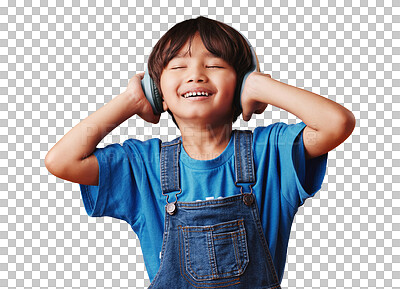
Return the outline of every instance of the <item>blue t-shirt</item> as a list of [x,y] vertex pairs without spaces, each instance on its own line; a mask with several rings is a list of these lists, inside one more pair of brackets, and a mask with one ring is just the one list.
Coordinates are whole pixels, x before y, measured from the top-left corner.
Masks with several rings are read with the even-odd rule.
[[[101,149],[96,149],[94,153],[99,163],[99,186],[80,185],[84,205],[88,215],[93,217],[108,216],[123,220],[130,224],[140,241],[145,263],[151,281],[160,267],[160,254],[163,236],[166,198],[162,195],[160,180],[160,140],[155,138],[143,142],[135,139],[128,139],[122,144],[113,144]],[[325,175],[327,159],[327,154],[305,161],[302,131],[305,126],[304,122],[289,125],[279,122],[265,127],[257,127],[253,133],[253,151],[256,176],[256,183],[253,187],[259,209],[262,226],[280,281],[283,275],[291,226],[296,212],[306,199],[313,196],[320,188]],[[233,133],[231,140],[220,156],[210,160],[193,160],[186,152],[181,143],[180,164],[181,187],[182,192],[178,197],[178,201],[190,201],[203,200],[240,194],[240,188],[235,186],[234,153]]]

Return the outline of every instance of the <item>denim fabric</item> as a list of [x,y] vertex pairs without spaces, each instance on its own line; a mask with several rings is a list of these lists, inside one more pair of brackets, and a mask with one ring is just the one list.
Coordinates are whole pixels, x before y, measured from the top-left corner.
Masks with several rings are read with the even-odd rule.
[[[149,288],[253,288],[281,288],[261,225],[256,199],[251,190],[251,186],[255,181],[254,166],[252,156],[252,132],[234,131],[235,143],[235,169],[237,184],[242,183],[244,190],[238,195],[214,200],[191,202],[176,202],[176,212],[171,215],[166,212],[160,268]],[[178,198],[181,191],[179,184],[179,150],[181,139],[177,138],[171,142],[162,144],[160,159],[161,178],[163,194],[168,197],[171,192]],[[250,190],[250,194],[243,192]]]
[[[181,136],[172,141],[165,143],[161,144],[162,148],[160,154],[160,176],[162,192],[167,198],[167,202],[172,202],[169,198],[169,192],[176,192],[175,196],[181,192],[180,185],[179,162],[180,147],[181,141]],[[174,198],[177,200],[177,197]]]
[[[99,186],[80,185],[84,205],[88,215],[94,217],[111,217],[126,221],[137,235],[140,241],[146,268],[152,282],[160,267],[160,254],[162,247],[165,223],[165,206],[166,198],[162,193],[160,178],[160,139],[155,138],[144,141],[131,138],[120,144],[112,144],[102,148],[97,148],[94,152],[99,164]],[[306,126],[303,122],[289,125],[280,122],[272,124],[267,127],[256,127],[253,133],[252,145],[256,183],[252,189],[257,201],[262,228],[280,281],[283,277],[290,231],[295,213],[304,202],[318,192],[324,179],[327,162],[327,154],[305,161],[302,131]],[[180,188],[182,192],[178,197],[180,202],[215,199],[234,196],[241,193],[241,188],[235,185],[235,141],[233,132],[228,145],[218,157],[208,160],[198,160],[190,158],[181,142],[179,160]],[[175,191],[170,193],[170,202],[174,202]],[[244,185],[244,193],[250,192],[249,185]]]
[[[255,177],[253,161],[252,140],[252,131],[240,131],[240,133],[236,133],[234,139],[235,151],[240,152],[235,154],[235,165],[236,183],[255,183]],[[235,137],[239,135],[242,137]]]

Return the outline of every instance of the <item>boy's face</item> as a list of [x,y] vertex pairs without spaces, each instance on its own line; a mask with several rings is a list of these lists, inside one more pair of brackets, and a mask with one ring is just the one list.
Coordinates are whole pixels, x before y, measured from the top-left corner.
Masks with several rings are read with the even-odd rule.
[[[161,75],[160,84],[164,100],[163,104],[165,110],[169,108],[173,114],[179,126],[183,123],[192,123],[210,125],[221,123],[231,123],[233,110],[233,101],[237,78],[234,68],[222,59],[215,56],[206,49],[199,35],[196,33],[191,45],[191,54],[187,53],[189,48],[188,43],[183,47],[176,57],[172,59],[164,69]],[[192,95],[196,92],[196,96]]]

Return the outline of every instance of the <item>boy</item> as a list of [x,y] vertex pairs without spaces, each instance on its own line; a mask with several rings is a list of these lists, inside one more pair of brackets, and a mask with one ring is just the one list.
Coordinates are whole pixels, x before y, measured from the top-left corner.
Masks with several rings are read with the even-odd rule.
[[[316,94],[279,82],[260,72],[253,72],[247,77],[241,97],[238,90],[245,74],[251,65],[251,51],[245,40],[236,30],[220,22],[201,17],[179,23],[169,30],[157,43],[149,57],[148,70],[163,98],[162,108],[169,112],[182,135],[173,141],[161,144],[159,138],[142,142],[131,138],[122,145],[115,144],[96,150],[96,145],[114,128],[136,113],[147,122],[158,123],[160,115],[155,115],[141,88],[142,73],[133,77],[124,92],[74,127],[47,154],[45,162],[49,171],[58,177],[80,184],[84,204],[89,216],[110,216],[127,221],[139,237],[149,278],[152,282],[150,288],[279,288],[283,274],[291,225],[295,214],[306,198],[313,196],[320,188],[325,172],[328,151],[338,146],[351,134],[355,125],[354,115],[342,106]],[[244,121],[250,120],[252,113],[263,113],[269,103],[298,116],[303,122],[293,125],[276,123],[266,127],[257,127],[254,132],[232,131],[232,124],[242,112]]]

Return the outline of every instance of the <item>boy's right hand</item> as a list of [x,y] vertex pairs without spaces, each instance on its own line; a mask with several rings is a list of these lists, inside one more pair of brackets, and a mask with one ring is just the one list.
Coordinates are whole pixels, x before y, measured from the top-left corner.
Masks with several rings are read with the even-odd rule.
[[97,159],[93,154],[93,152],[100,141],[116,127],[136,113],[147,122],[156,123],[160,120],[160,115],[154,115],[151,105],[144,95],[141,85],[141,80],[145,74],[141,73],[130,78],[126,91],[115,97],[108,103],[90,115],[79,123],[66,134],[47,154],[45,160],[45,164],[47,168],[53,175],[66,180],[82,184],[91,185],[98,185],[99,175],[99,167]]
[[141,85],[141,81],[144,77],[144,73],[138,73],[129,80],[128,85],[124,93],[130,98],[130,100],[135,102],[136,112],[134,112],[144,120],[155,124],[159,122],[160,118],[160,115],[155,115],[152,108],[150,103],[145,96]]

